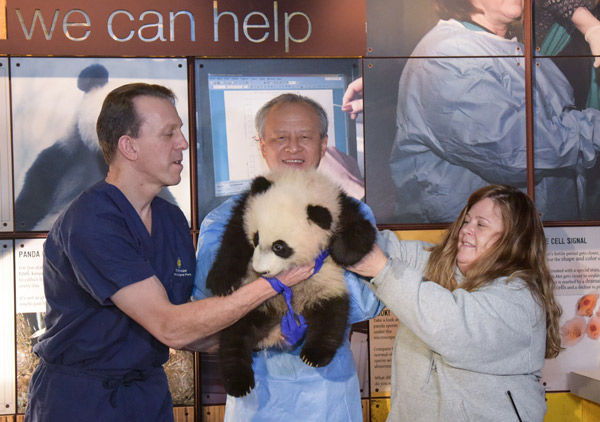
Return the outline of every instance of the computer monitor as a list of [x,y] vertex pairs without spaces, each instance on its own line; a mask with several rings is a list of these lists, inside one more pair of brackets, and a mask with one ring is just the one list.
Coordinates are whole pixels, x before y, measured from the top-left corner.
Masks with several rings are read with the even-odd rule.
[[275,96],[288,92],[297,93],[312,98],[323,106],[329,118],[328,145],[351,157],[357,158],[357,143],[356,122],[341,110],[342,98],[349,83],[361,75],[358,59],[197,59],[196,64],[196,85],[198,153],[198,209],[200,221],[211,210],[228,198],[247,189],[255,176],[269,171],[260,153],[257,136],[254,126],[254,116],[261,106]]

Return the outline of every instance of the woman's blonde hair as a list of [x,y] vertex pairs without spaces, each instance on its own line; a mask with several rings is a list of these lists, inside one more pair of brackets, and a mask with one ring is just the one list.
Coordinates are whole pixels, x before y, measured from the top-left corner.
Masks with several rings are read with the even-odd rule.
[[475,291],[501,277],[509,277],[508,281],[517,277],[523,280],[530,289],[535,300],[545,309],[547,331],[546,358],[556,357],[561,349],[560,344],[559,319],[562,312],[554,297],[555,284],[547,264],[546,247],[546,240],[539,214],[530,198],[519,190],[507,185],[491,185],[481,188],[473,193],[456,221],[450,226],[441,243],[431,248],[431,254],[425,273],[425,277],[451,290],[458,288],[455,274],[459,232],[464,223],[466,215],[473,205],[485,198],[492,199],[500,212],[504,229],[500,239],[471,265],[464,275],[465,279],[460,288],[470,291]]

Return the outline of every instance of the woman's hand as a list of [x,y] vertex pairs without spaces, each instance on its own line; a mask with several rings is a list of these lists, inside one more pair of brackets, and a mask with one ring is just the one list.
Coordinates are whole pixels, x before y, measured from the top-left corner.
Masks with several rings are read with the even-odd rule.
[[383,269],[387,263],[388,258],[377,244],[375,244],[372,250],[363,259],[353,266],[348,266],[347,269],[362,276],[369,277],[377,277]]

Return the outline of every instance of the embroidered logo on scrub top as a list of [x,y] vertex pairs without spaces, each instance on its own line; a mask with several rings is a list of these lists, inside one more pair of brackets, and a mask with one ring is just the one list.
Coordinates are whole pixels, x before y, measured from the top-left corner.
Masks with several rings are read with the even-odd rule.
[[177,264],[175,271],[174,276],[179,277],[185,277],[193,275],[187,270],[189,269],[185,268],[182,268],[182,262],[180,257],[178,257],[177,260],[176,264]]

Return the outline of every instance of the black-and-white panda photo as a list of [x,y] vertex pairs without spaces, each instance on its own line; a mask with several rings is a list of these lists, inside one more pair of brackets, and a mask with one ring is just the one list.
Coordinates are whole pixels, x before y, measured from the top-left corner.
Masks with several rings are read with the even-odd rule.
[[[96,131],[96,120],[105,96],[114,88],[132,82],[144,82],[164,85],[173,90],[177,97],[176,108],[184,124],[182,130],[186,137],[189,132],[188,113],[187,68],[185,59],[131,59],[41,58],[11,58],[11,84],[12,102],[15,212],[14,217],[16,231],[47,231],[64,208],[85,189],[106,176],[108,169],[99,146]],[[184,154],[184,168],[180,184],[164,189],[160,196],[178,205],[190,222],[191,208],[189,169],[189,149]]]

